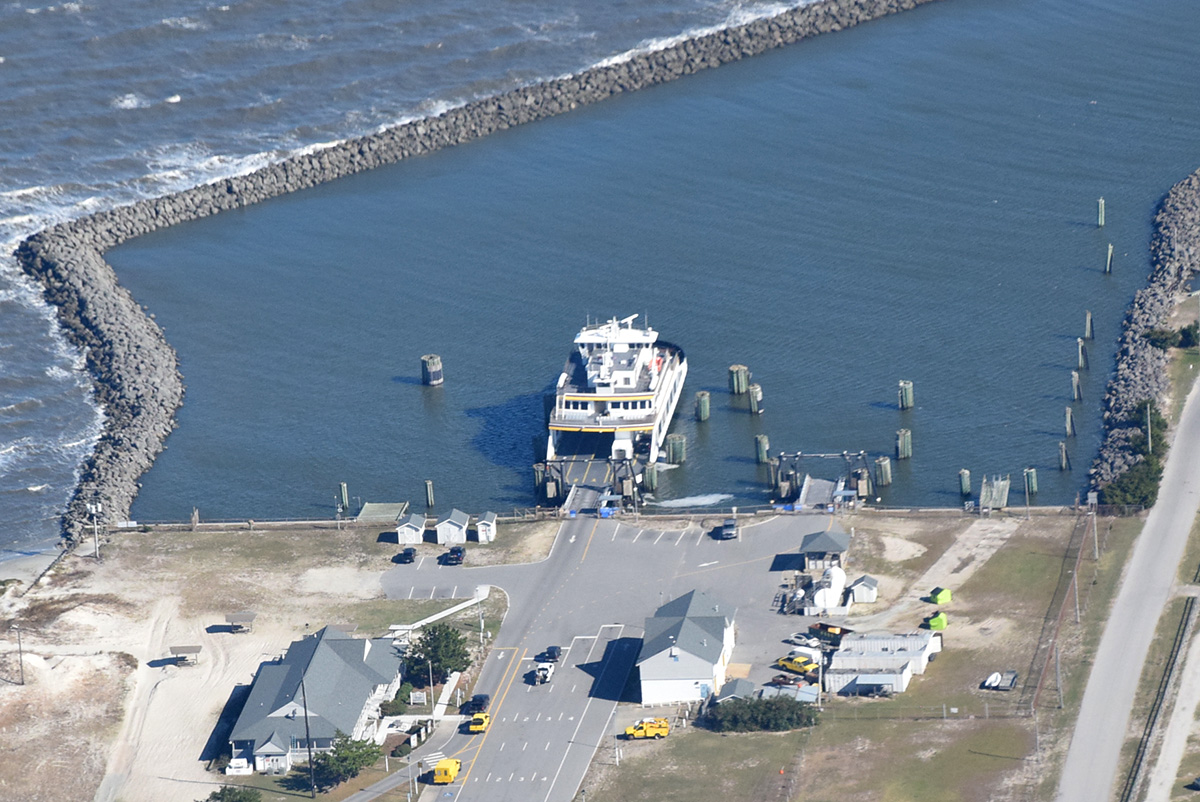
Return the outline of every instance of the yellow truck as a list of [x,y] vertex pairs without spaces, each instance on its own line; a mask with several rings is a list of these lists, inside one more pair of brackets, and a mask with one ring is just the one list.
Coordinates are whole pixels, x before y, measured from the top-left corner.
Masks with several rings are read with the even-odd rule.
[[806,674],[818,670],[818,664],[805,655],[796,654],[783,657],[776,661],[777,666],[786,670],[801,674]]
[[481,733],[486,731],[490,723],[490,714],[483,712],[473,714],[468,726],[468,731],[474,733]]
[[628,739],[634,739],[651,738],[660,739],[668,735],[670,728],[668,720],[664,718],[645,718],[626,728],[624,736]]
[[454,782],[458,775],[461,769],[461,760],[449,758],[446,758],[439,761],[434,768],[433,779],[434,784],[448,784]]

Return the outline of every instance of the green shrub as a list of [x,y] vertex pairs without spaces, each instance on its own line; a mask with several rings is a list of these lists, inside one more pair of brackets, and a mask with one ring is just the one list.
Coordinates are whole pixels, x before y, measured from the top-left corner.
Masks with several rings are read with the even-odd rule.
[[237,786],[224,786],[218,790],[212,792],[202,802],[261,802],[261,791],[257,789]]
[[718,732],[787,731],[817,725],[820,716],[815,706],[782,696],[763,699],[733,699],[713,706],[700,722],[703,726]]
[[1168,329],[1154,329],[1145,333],[1144,336],[1148,343],[1153,346],[1162,350],[1179,346],[1181,342],[1181,332]]
[[405,682],[400,686],[392,700],[381,703],[380,708],[380,712],[382,716],[394,716],[403,715],[408,710],[408,701],[414,688],[411,683]]
[[405,757],[412,752],[412,746],[408,741],[404,741],[392,749],[390,757],[401,758]]
[[1200,324],[1194,322],[1184,327],[1179,331],[1180,335],[1179,346],[1185,348],[1193,348],[1200,344]]

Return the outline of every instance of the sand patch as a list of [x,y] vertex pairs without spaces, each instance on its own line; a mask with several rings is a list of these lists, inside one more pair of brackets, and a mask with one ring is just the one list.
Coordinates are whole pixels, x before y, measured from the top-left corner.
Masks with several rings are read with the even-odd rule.
[[889,562],[899,563],[920,557],[927,551],[926,547],[920,544],[894,536],[882,535],[878,537],[884,549],[884,559]]
[[726,673],[727,679],[748,678],[751,668],[751,664],[747,663],[730,663],[727,668]]
[[307,594],[321,594],[360,599],[380,598],[383,594],[380,583],[380,573],[376,571],[364,571],[351,567],[336,566],[309,569],[300,576],[298,584],[301,591]]

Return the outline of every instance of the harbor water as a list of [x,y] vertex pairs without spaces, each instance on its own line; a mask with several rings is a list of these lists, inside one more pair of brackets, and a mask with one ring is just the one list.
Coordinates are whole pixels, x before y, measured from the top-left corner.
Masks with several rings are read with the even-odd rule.
[[[896,429],[912,430],[914,458],[893,464],[894,485],[879,494],[886,505],[958,505],[958,469],[977,477],[1039,468],[1039,503],[1070,503],[1083,488],[1100,433],[1099,405],[1123,308],[1146,277],[1152,212],[1167,187],[1196,168],[1200,96],[1190,68],[1200,9],[1160,1],[1144,6],[956,0],[926,7],[330,185],[142,238],[109,253],[121,279],[160,322],[179,353],[188,394],[167,450],[147,475],[133,514],[141,520],[180,520],[198,506],[204,518],[331,516],[337,481],[361,501],[423,500],[424,479],[434,479],[439,507],[480,511],[532,505],[533,440],[542,434],[542,395],[557,377],[573,336],[587,318],[639,314],[689,354],[689,380],[674,430],[688,435],[687,463],[660,477],[659,501],[688,505],[766,503],[765,470],[754,463],[754,434],[767,433],[774,451],[893,453]],[[479,91],[580,68],[652,36],[667,36],[732,13],[726,3],[659,29],[630,31],[633,10],[610,9],[601,53],[567,42],[547,57],[536,33],[513,51],[514,66],[473,66],[488,75],[389,102],[394,119]],[[1097,320],[1067,474],[1057,471],[1057,453],[1085,309]],[[273,150],[373,129],[378,115],[355,120],[348,109],[335,125],[307,128],[246,117],[242,129],[264,130]],[[761,416],[727,393],[726,369],[746,363],[766,395]],[[420,355],[439,353],[447,376],[441,388],[420,386]],[[712,392],[712,417],[703,424],[690,419],[691,398],[698,389]],[[31,337],[50,328],[35,302],[21,295]],[[249,163],[264,156],[239,141],[213,145]],[[898,380],[915,382],[915,409],[897,409]],[[805,461],[816,475],[834,476],[842,462]],[[84,440],[96,415],[68,415]],[[64,499],[70,483],[55,478],[43,492]],[[355,88],[347,105],[365,107],[373,90]],[[68,395],[78,400],[77,371],[67,362]],[[1106,226],[1096,227],[1096,198],[1106,197]],[[1109,242],[1116,250],[1113,275],[1102,273]],[[281,68],[275,80],[302,82]],[[280,91],[300,106],[297,87]]]

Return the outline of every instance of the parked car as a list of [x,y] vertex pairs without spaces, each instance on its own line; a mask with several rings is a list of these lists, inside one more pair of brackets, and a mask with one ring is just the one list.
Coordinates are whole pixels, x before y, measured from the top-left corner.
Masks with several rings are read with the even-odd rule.
[[408,547],[401,550],[396,556],[394,562],[401,564],[409,564],[414,562],[416,557],[416,549],[412,547]]
[[479,733],[486,732],[490,723],[490,714],[481,712],[473,714],[473,715],[467,726],[468,732],[473,733]]
[[452,546],[445,556],[444,561],[445,565],[460,565],[464,562],[465,556],[465,548],[461,546]]
[[553,645],[546,648],[544,655],[545,659],[544,662],[557,662],[560,660],[562,649],[558,645]]
[[785,686],[800,685],[804,683],[804,678],[799,676],[788,674],[779,674],[772,678],[768,684],[778,686]]
[[724,540],[737,539],[740,533],[739,527],[737,523],[736,519],[731,518],[726,520],[716,529],[715,534],[716,539]]
[[793,634],[784,639],[785,643],[798,646],[804,646],[818,648],[823,644],[819,639],[814,637],[807,631],[793,633]]

